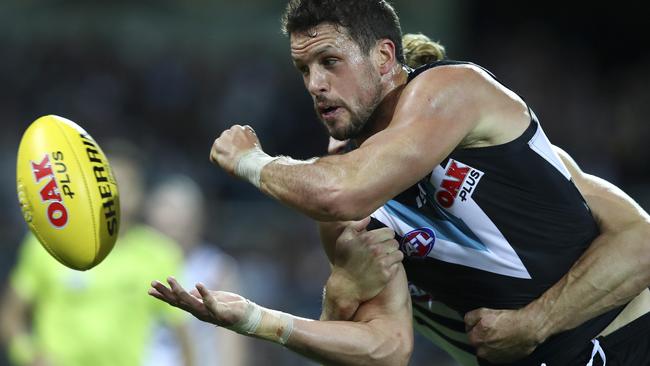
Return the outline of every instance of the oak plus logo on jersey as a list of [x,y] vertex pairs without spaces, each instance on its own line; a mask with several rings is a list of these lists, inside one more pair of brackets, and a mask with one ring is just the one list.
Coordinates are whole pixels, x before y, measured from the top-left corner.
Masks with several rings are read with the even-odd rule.
[[419,228],[406,233],[403,237],[401,243],[402,251],[408,256],[425,257],[429,254],[435,243],[436,237],[432,229],[428,228]]
[[467,201],[471,197],[484,173],[472,167],[450,158],[445,169],[445,174],[438,190],[435,195],[436,202],[445,208],[451,208],[458,198],[463,202]]

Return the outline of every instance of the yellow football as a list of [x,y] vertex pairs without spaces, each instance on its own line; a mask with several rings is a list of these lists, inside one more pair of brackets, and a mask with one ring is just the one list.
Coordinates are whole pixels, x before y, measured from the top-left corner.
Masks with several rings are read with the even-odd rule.
[[106,157],[96,141],[82,128],[70,120],[49,114],[34,121],[25,132],[20,143],[17,161],[17,183],[18,199],[25,219],[30,229],[49,253],[61,263],[76,270],[87,270],[99,264],[111,251],[118,235],[120,216],[118,188]]

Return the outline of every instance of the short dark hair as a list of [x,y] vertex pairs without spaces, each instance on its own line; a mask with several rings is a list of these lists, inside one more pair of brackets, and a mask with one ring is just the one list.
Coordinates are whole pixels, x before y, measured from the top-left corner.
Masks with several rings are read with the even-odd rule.
[[402,44],[402,34],[399,19],[392,5],[384,0],[290,0],[282,19],[282,29],[285,34],[290,35],[296,32],[305,32],[322,23],[330,23],[334,25],[344,27],[350,36],[359,46],[366,55],[379,39],[390,39],[395,45],[396,59],[404,65],[404,58]]

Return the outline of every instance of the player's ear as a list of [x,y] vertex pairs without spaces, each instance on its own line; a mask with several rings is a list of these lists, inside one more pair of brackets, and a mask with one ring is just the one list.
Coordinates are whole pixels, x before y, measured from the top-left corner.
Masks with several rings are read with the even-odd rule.
[[375,62],[379,72],[382,76],[390,72],[397,61],[395,55],[396,49],[395,44],[390,40],[386,38],[378,40],[376,44],[374,50]]

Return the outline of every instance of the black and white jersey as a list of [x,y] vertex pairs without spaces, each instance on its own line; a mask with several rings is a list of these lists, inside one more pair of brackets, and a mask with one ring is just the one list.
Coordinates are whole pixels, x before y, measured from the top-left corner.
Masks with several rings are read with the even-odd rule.
[[[446,349],[465,365],[488,363],[476,361],[472,347],[468,344],[463,321],[463,313],[477,308],[514,309],[521,308],[538,297],[561,278],[584,252],[600,232],[588,206],[571,180],[570,174],[552,147],[532,111],[530,124],[522,135],[507,144],[478,148],[456,149],[438,166],[432,167],[431,173],[372,214],[374,225],[385,225],[395,230],[405,257],[404,263],[411,289],[416,328],[433,341]],[[515,365],[566,365],[583,350],[592,348],[590,341],[620,313],[620,308],[594,319],[575,329],[552,337],[530,356]],[[435,66],[460,63],[446,61],[428,65],[412,72],[409,80]]]

